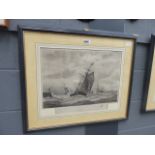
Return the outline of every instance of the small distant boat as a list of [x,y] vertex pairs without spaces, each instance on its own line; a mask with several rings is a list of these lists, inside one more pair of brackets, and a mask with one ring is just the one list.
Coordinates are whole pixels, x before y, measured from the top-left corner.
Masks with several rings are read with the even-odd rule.
[[94,72],[91,71],[91,67],[95,64],[93,63],[91,63],[91,64],[86,72],[86,73],[83,80],[80,80],[83,82],[80,82],[77,88],[73,94],[71,94],[71,96],[78,95],[85,95],[85,96],[91,93],[91,91],[94,81]]
[[50,91],[48,92],[43,92],[43,96],[44,98],[51,97],[52,97],[52,95]]

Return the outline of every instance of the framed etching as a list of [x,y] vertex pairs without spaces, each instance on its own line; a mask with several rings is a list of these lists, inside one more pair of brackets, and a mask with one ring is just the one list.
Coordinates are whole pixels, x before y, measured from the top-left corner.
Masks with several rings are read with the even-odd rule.
[[24,102],[23,109],[26,131],[30,131],[78,124],[126,119],[127,115],[130,91],[133,59],[135,41],[135,37],[130,36],[105,33],[101,31],[85,31],[51,30],[34,29],[19,27],[20,41],[22,57],[21,61],[22,71],[22,86]]
[[147,70],[145,88],[146,91],[144,95],[144,102],[143,111],[148,112],[155,111],[155,87],[154,89],[155,81],[155,53],[154,55],[155,47],[155,35],[152,35],[151,38],[151,48],[149,52],[147,67]]

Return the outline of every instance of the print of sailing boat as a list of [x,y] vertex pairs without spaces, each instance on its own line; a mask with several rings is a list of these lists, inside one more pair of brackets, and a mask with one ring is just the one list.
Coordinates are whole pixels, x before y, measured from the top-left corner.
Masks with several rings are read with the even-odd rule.
[[94,84],[95,78],[95,74],[92,68],[94,64],[95,63],[91,63],[85,73],[81,78],[79,83],[77,87],[73,93],[71,93],[70,89],[66,86],[64,86],[64,95],[57,95],[52,92],[52,89],[49,89],[49,92],[45,94],[47,97],[44,98],[44,102],[43,107],[46,108],[60,107],[73,106],[86,105],[93,104],[106,103],[113,102],[117,102],[117,91],[107,91],[101,92],[102,91],[98,90],[99,93],[92,93],[92,88]]

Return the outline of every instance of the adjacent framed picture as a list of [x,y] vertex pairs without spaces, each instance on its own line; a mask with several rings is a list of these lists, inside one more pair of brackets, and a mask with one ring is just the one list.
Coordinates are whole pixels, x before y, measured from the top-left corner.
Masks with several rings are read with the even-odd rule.
[[145,90],[146,90],[144,96],[144,102],[143,111],[148,112],[155,111],[155,86],[154,88],[155,84],[155,35],[152,35],[151,38],[151,45],[150,50],[148,56],[147,71],[146,77]]
[[21,64],[23,73],[22,74],[23,107],[24,121],[26,131],[30,131],[73,125],[88,123],[109,121],[126,119],[128,110],[132,71],[133,57],[134,53],[135,37],[121,34],[111,34],[100,31],[88,31],[60,30],[48,30],[36,28],[35,29],[29,28],[19,27],[20,41]]

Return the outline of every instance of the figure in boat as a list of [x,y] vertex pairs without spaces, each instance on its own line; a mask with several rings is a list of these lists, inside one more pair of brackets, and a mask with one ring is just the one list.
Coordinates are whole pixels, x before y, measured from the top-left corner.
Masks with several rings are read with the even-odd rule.
[[94,73],[91,68],[93,68],[91,67],[95,64],[93,63],[91,63],[88,69],[85,74],[83,79],[79,84],[77,88],[73,94],[71,94],[71,96],[78,95],[85,95],[86,96],[90,94],[91,92],[92,87],[94,82]]

